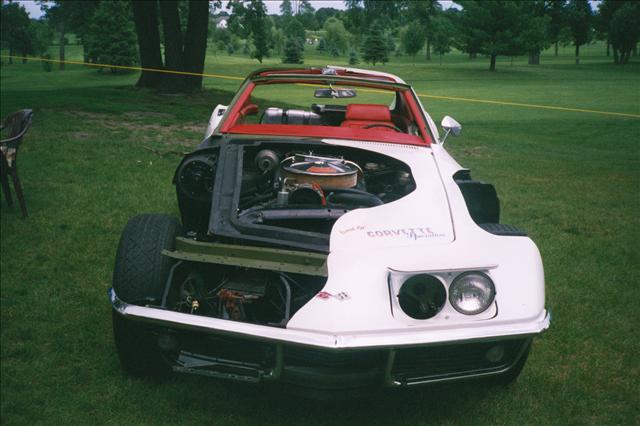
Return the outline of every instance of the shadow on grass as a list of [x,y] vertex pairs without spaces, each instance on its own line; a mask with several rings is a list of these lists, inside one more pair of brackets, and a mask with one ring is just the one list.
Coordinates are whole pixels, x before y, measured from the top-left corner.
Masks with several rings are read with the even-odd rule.
[[194,121],[194,114],[200,115],[205,111],[207,119],[213,108],[218,104],[226,104],[233,98],[234,92],[215,89],[205,89],[198,92],[186,94],[164,94],[146,89],[141,89],[127,85],[115,86],[68,87],[59,88],[24,90],[15,90],[3,87],[1,108],[3,115],[22,108],[33,108],[36,114],[34,119],[37,124],[38,111],[45,109],[80,110],[97,113],[121,114],[132,111],[150,111],[167,114],[167,118]]
[[[188,408],[197,417],[211,413],[233,413],[240,420],[254,424],[399,424],[420,419],[438,424],[464,421],[461,417],[472,411],[492,394],[504,392],[506,388],[502,388],[479,381],[442,385],[430,385],[404,389],[373,390],[369,393],[357,396],[333,391],[330,399],[321,400],[308,398],[298,389],[284,385],[253,385],[196,377],[181,376],[168,378],[163,381],[154,381],[154,385],[171,387],[172,393],[180,387],[184,393],[177,407]],[[171,405],[172,398],[168,397],[163,402]]]

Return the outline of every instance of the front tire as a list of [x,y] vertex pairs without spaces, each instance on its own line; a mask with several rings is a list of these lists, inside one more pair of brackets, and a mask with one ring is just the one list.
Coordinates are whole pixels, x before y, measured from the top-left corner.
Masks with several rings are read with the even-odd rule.
[[[119,299],[130,304],[157,304],[161,302],[167,280],[174,260],[161,254],[164,249],[173,250],[175,246],[175,239],[181,232],[180,224],[172,217],[161,214],[146,214],[137,216],[129,220],[122,233],[116,256],[113,279],[113,290]],[[144,376],[159,374],[169,370],[157,345],[156,338],[150,330],[142,323],[127,319],[114,310],[112,314],[114,339],[120,362],[124,370],[131,374]]]

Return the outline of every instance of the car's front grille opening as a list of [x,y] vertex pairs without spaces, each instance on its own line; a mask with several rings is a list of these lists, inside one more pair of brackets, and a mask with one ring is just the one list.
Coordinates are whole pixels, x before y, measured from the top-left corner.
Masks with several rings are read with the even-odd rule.
[[359,370],[375,368],[384,368],[389,351],[387,350],[365,350],[343,351],[329,351],[303,347],[299,346],[286,346],[284,352],[284,361],[285,365],[304,367],[323,367],[338,370]]
[[267,368],[275,366],[276,349],[276,345],[239,338],[224,336],[201,336],[194,334],[186,334],[181,336],[180,343],[180,349],[184,351],[198,354],[217,359],[263,366]]
[[522,350],[523,346],[527,343],[526,339],[500,341],[424,347],[397,349],[392,371],[392,375],[400,380],[427,379],[435,379],[441,377],[455,376],[483,372],[500,371],[512,365]]

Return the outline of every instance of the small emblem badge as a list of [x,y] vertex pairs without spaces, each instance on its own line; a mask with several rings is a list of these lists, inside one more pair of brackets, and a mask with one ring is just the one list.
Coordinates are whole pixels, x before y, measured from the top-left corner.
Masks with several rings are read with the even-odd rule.
[[334,298],[338,300],[342,301],[350,299],[350,296],[346,293],[345,292],[341,292],[335,295],[324,291],[320,291],[316,296],[317,298],[324,299]]

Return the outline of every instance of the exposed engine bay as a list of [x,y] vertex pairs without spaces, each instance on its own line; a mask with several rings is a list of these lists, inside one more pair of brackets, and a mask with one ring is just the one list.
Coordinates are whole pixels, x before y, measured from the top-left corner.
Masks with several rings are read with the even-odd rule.
[[179,262],[169,281],[163,306],[174,311],[223,319],[280,327],[284,327],[294,313],[298,310],[323,288],[326,281],[325,277],[248,268],[189,262]]
[[399,199],[415,190],[415,183],[409,167],[399,160],[366,150],[315,143],[285,143],[254,142],[249,144],[229,144],[224,147],[198,151],[185,159],[177,171],[175,179],[183,224],[194,238],[208,241],[229,238],[258,241],[272,245],[306,249],[327,252],[329,235],[336,220],[351,210],[379,206]]
[[[316,143],[268,142],[226,144],[197,151],[185,158],[176,173],[175,180],[185,234],[188,238],[198,241],[229,243],[249,240],[253,245],[278,248],[303,248],[313,252],[328,252],[329,233],[337,219],[352,210],[379,206],[399,199],[415,190],[415,183],[409,167],[399,160],[367,150]],[[325,276],[248,267],[182,261],[178,264],[170,277],[163,306],[179,312],[280,327],[284,327],[293,314],[322,289],[326,280]]]

